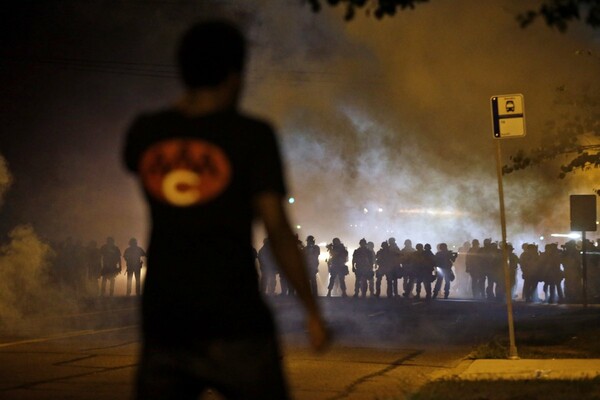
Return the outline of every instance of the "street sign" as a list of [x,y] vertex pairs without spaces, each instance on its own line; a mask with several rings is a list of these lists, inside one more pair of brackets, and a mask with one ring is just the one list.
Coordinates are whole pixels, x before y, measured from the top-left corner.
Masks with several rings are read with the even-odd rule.
[[493,129],[493,136],[497,139],[522,137],[525,136],[525,124],[524,99],[522,94],[514,94],[510,95],[500,95],[491,97],[491,105]]
[[596,216],[596,195],[570,195],[570,208],[571,230],[574,231],[597,231]]

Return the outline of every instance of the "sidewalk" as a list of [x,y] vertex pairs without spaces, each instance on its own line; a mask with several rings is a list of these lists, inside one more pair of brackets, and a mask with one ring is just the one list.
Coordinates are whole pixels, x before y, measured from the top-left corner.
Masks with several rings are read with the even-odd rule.
[[464,360],[451,372],[435,378],[465,380],[469,381],[480,380],[521,380],[544,379],[562,380],[585,379],[592,379],[600,376],[600,359],[520,359],[516,360],[490,359],[479,359],[477,360]]
[[600,400],[600,359],[521,359],[515,360],[499,359],[462,360],[455,368],[429,376],[431,380],[409,399],[414,400],[513,400],[517,399],[542,400],[549,398],[556,400],[590,399]]

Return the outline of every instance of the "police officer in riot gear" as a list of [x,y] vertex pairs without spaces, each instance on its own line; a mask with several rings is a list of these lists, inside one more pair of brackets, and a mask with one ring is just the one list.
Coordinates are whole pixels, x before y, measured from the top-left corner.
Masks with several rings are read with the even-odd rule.
[[408,298],[412,294],[413,288],[417,279],[417,272],[413,264],[412,256],[415,250],[412,246],[412,242],[409,238],[404,241],[404,246],[401,250],[401,259],[403,274],[404,281],[403,282],[403,297]]
[[311,291],[316,297],[318,294],[317,277],[318,271],[320,251],[320,247],[315,244],[315,240],[314,236],[310,235],[306,238],[306,245],[303,249],[303,254],[304,254],[308,270]]
[[128,297],[131,293],[133,276],[135,276],[135,294],[140,296],[140,281],[141,269],[143,264],[142,257],[146,257],[146,252],[140,247],[139,247],[135,238],[131,238],[129,241],[129,247],[124,251],[123,258],[125,259],[126,265],[127,282],[126,291]]
[[377,267],[376,274],[375,293],[375,297],[379,297],[381,292],[381,283],[384,276],[386,278],[387,286],[387,298],[392,297],[392,275],[393,261],[391,252],[389,250],[389,245],[387,241],[381,242],[381,247],[376,254],[376,259]]
[[452,266],[458,254],[450,251],[449,251],[446,243],[440,243],[438,246],[438,251],[435,255],[435,263],[438,271],[438,275],[433,293],[433,298],[437,298],[441,288],[442,282],[444,283],[444,298],[447,299],[449,295],[450,284],[454,279],[454,274],[452,270]]
[[359,247],[353,252],[352,261],[352,270],[355,274],[356,278],[355,285],[354,297],[358,297],[360,291],[362,297],[366,297],[369,273],[372,273],[374,261],[372,253],[367,246],[367,242],[364,238],[359,241]]
[[334,238],[331,243],[326,246],[329,253],[328,266],[330,277],[328,288],[327,297],[330,297],[336,279],[339,280],[340,289],[342,290],[342,297],[347,297],[345,280],[345,276],[349,274],[348,266],[345,264],[348,260],[348,251],[339,238]]
[[376,253],[374,248],[375,246],[373,242],[369,241],[368,243],[367,241],[367,247],[371,253],[373,261],[372,265],[371,266],[367,275],[367,280],[368,284],[369,292],[371,296],[374,296],[375,291],[374,284],[374,276],[375,278],[374,266],[376,259]]
[[471,283],[472,295],[474,299],[481,299],[485,298],[485,285],[481,262],[481,251],[479,239],[473,239],[471,243],[471,247],[468,251],[465,261],[466,271],[471,276]]
[[399,295],[398,288],[398,280],[402,278],[403,274],[403,271],[401,263],[401,258],[402,254],[396,242],[395,238],[392,237],[388,239],[388,243],[389,251],[391,255],[392,262],[392,266],[390,274],[392,295],[387,297],[395,297]]
[[259,287],[261,293],[270,296],[275,294],[276,282],[277,268],[274,257],[271,250],[270,243],[268,238],[264,238],[262,247],[258,251],[257,256],[259,264],[260,276]]
[[435,265],[435,259],[430,249],[425,250],[423,244],[419,243],[416,246],[416,250],[413,254],[413,264],[417,280],[416,285],[416,298],[420,298],[421,287],[423,287],[426,295],[426,301],[431,298],[432,281],[435,279],[433,273]]
[[121,260],[121,250],[116,246],[112,237],[108,237],[105,244],[100,248],[102,265],[101,272],[102,279],[101,284],[101,290],[100,295],[104,297],[107,281],[109,284],[109,295],[113,297],[114,291],[115,277],[122,271]]

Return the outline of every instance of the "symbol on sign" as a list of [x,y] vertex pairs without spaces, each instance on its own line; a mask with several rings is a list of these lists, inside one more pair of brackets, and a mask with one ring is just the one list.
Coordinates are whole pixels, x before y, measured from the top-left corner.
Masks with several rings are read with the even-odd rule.
[[491,105],[493,129],[494,138],[500,139],[503,138],[520,137],[525,136],[525,126],[524,103],[522,94],[495,96],[491,97]]
[[512,100],[508,100],[505,105],[506,111],[507,112],[514,112],[515,108],[514,102]]

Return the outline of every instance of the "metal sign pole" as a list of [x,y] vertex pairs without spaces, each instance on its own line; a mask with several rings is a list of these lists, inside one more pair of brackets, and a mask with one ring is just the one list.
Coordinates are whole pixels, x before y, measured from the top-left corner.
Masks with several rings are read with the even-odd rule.
[[506,226],[504,198],[502,178],[501,155],[501,148],[499,140],[495,140],[496,144],[496,158],[498,185],[500,209],[501,227],[502,231],[503,255],[503,264],[505,283],[505,293],[507,305],[507,309],[509,333],[510,344],[509,353],[509,359],[519,359],[515,342],[514,323],[512,299],[512,292],[510,282],[510,275],[508,259],[506,231]]
[[587,296],[587,261],[586,252],[587,248],[586,241],[586,231],[582,231],[582,284],[583,306],[586,309],[588,305]]

